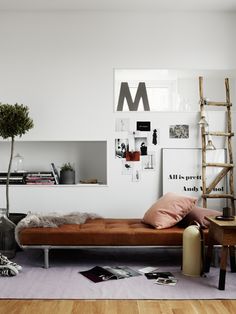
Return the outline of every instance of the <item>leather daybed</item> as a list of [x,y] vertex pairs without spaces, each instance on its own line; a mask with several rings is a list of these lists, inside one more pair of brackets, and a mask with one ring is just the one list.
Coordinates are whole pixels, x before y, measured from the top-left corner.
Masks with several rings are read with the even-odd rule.
[[[141,219],[108,219],[100,218],[98,219],[89,219],[83,224],[65,224],[58,227],[48,228],[39,227],[35,228],[26,228],[21,230],[19,234],[19,241],[22,248],[35,248],[44,250],[44,260],[45,268],[49,268],[49,249],[69,248],[67,249],[86,247],[113,247],[156,246],[154,247],[163,246],[182,246],[182,239],[184,228],[177,225],[170,228],[158,230],[149,225],[142,223]],[[206,242],[207,242],[208,229],[203,230]]]

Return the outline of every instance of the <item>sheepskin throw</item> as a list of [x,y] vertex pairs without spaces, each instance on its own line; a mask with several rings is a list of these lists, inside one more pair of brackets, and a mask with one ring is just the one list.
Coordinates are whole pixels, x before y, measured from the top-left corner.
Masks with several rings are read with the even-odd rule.
[[26,228],[41,227],[57,227],[63,224],[81,224],[85,223],[88,219],[93,219],[102,218],[102,217],[94,213],[78,212],[71,212],[71,213],[63,215],[58,213],[50,213],[46,215],[42,214],[30,213],[26,214],[28,215],[18,223],[15,229],[15,238],[19,246],[19,233],[22,229]]

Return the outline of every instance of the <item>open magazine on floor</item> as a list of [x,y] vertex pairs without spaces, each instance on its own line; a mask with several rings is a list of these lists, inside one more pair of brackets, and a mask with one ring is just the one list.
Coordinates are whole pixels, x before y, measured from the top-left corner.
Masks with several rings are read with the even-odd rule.
[[117,279],[117,277],[113,274],[107,270],[99,266],[92,267],[94,268],[84,271],[78,272],[90,280],[96,283],[98,282],[102,282],[104,281]]
[[79,273],[95,283],[99,282],[103,282],[109,280],[113,280],[127,278],[141,275],[140,273],[128,267],[124,266],[102,266],[104,267],[98,266],[96,266],[91,269],[84,271],[79,272]]

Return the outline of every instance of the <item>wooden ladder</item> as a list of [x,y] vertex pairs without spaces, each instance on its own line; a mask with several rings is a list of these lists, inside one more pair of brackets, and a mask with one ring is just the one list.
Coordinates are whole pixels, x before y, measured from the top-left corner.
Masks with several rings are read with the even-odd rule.
[[[207,206],[207,198],[223,198],[227,199],[227,205],[229,199],[231,203],[232,213],[235,216],[234,193],[234,179],[233,175],[234,165],[233,160],[232,137],[235,135],[232,131],[232,123],[231,110],[232,104],[230,101],[229,78],[225,78],[226,102],[217,102],[207,101],[203,96],[203,77],[199,77],[199,83],[200,105],[201,118],[205,118],[205,106],[221,106],[227,108],[226,115],[226,120],[227,124],[225,132],[214,132],[206,131],[206,127],[205,123],[201,124],[202,153],[202,191],[203,207],[206,208]],[[214,136],[222,136],[226,137],[227,163],[206,163],[206,135]],[[222,169],[217,175],[214,180],[210,183],[208,187],[206,185],[206,167],[221,167]],[[224,177],[229,184],[229,193],[225,194],[219,194],[211,193],[216,186]]]

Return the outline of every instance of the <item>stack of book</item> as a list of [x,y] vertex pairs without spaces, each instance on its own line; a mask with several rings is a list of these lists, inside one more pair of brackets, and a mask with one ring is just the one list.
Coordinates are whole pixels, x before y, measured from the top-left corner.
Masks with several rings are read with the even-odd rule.
[[54,185],[55,183],[55,179],[52,172],[27,172],[25,179],[26,186],[27,185]]
[[[9,184],[24,184],[25,182],[25,172],[14,172],[16,173],[11,173],[10,175]],[[0,172],[0,184],[6,184],[7,178],[7,172]]]

